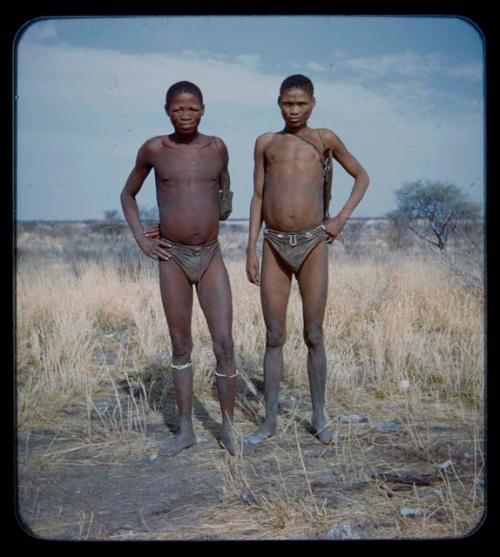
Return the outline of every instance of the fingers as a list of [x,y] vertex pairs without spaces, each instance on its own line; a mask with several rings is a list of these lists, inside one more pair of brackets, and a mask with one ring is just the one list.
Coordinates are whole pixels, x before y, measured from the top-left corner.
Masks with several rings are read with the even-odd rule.
[[159,226],[160,225],[156,224],[149,227],[143,231],[144,235],[149,238],[154,239],[160,238],[160,231]]
[[151,250],[147,252],[148,256],[158,261],[169,261],[172,256],[165,248],[170,248],[171,246],[170,244],[166,243],[161,244],[159,241]]
[[260,286],[260,281],[259,270],[257,269],[251,268],[253,269],[247,269],[247,277],[250,282],[258,286]]

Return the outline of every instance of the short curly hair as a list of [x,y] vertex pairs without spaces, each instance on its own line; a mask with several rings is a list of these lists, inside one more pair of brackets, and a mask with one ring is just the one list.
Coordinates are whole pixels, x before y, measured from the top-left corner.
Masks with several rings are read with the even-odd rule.
[[173,97],[174,97],[183,93],[187,93],[191,94],[195,96],[199,99],[200,104],[203,104],[203,96],[201,91],[199,87],[193,83],[188,81],[180,81],[170,86],[166,94],[166,109],[168,110],[169,105]]
[[312,96],[314,95],[314,87],[312,81],[308,77],[301,74],[295,74],[286,78],[282,83],[280,89],[280,96],[287,90],[295,88],[301,89],[308,93]]

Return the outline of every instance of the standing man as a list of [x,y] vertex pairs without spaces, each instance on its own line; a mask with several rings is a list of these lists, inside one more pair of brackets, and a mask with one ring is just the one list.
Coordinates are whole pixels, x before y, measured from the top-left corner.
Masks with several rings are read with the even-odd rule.
[[[191,360],[192,345],[191,324],[194,285],[210,331],[217,363],[216,382],[222,416],[222,428],[219,443],[232,454],[236,453],[232,425],[237,380],[232,335],[232,302],[229,278],[218,244],[219,218],[219,192],[229,188],[228,157],[226,146],[220,138],[199,134],[198,127],[204,112],[202,92],[194,83],[182,81],[171,86],[167,92],[165,109],[174,128],[174,133],[149,139],[139,150],[135,165],[128,178],[121,194],[121,201],[125,217],[139,246],[145,254],[159,262],[159,277],[162,302],[168,325],[172,346],[171,364],[180,419],[180,433],[161,453],[172,456],[196,443],[192,422],[193,376]],[[160,216],[159,235],[145,233],[142,228],[135,198],[152,168],[155,172],[156,190]]]
[[[292,276],[296,276],[303,305],[304,339],[308,350],[307,365],[312,403],[312,421],[315,435],[322,443],[329,444],[333,436],[325,415],[326,359],[323,337],[323,321],[327,296],[328,270],[327,243],[335,239],[364,195],[369,183],[368,174],[335,133],[326,128],[312,129],[306,125],[315,105],[314,90],[311,80],[304,75],[292,75],[282,82],[278,102],[285,124],[284,130],[276,133],[265,133],[256,139],[254,158],[254,194],[251,202],[246,271],[249,281],[260,286],[262,306],[266,328],[266,345],[264,363],[264,376],[266,415],[263,423],[256,432],[246,437],[247,443],[258,444],[276,433],[280,381],[283,375],[283,347],[286,336],[286,314]],[[329,192],[328,188],[331,156],[355,179],[352,193],[340,212],[333,218],[328,218]],[[265,224],[261,272],[259,277],[259,262],[256,250],[256,242],[263,220]]]

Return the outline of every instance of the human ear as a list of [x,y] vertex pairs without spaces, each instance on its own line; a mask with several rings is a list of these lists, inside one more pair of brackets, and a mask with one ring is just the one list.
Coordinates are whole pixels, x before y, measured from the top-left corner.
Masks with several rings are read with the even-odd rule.
[[203,103],[201,106],[201,116],[203,116],[205,111],[205,106]]

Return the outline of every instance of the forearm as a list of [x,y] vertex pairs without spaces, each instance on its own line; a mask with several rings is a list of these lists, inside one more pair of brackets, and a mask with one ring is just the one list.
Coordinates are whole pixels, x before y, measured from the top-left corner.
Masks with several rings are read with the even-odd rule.
[[363,171],[356,177],[351,194],[339,213],[337,214],[341,219],[346,220],[350,217],[364,196],[369,184],[369,177],[367,173]]
[[140,220],[138,206],[135,197],[124,189],[120,197],[122,207],[125,218],[138,244],[143,237],[143,229]]
[[252,199],[250,210],[249,234],[248,241],[247,252],[255,250],[258,237],[262,224],[263,219],[262,216],[262,198],[254,195]]

